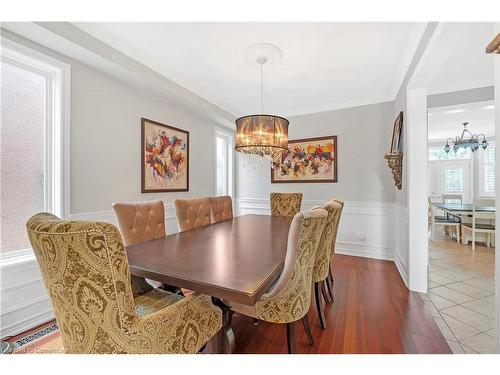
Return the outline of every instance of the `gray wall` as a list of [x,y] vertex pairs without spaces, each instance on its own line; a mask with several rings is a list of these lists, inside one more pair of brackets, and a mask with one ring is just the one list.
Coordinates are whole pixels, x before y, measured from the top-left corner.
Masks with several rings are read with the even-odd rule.
[[289,192],[299,191],[304,193],[304,199],[317,200],[325,200],[332,197],[338,197],[348,201],[373,202],[381,202],[390,203],[394,202],[394,181],[383,155],[389,151],[394,117],[394,102],[376,104],[298,116],[290,117],[289,138],[294,139],[332,135],[338,135],[338,183],[308,183],[270,184],[270,168],[265,165],[256,166],[245,161],[244,157],[236,153],[236,190],[239,198],[268,198],[271,191]]
[[[125,201],[161,199],[168,203],[178,196],[205,196],[214,194],[214,126],[213,122],[195,113],[163,99],[159,99],[128,84],[2,29],[2,35],[10,39],[63,61],[71,65],[71,131],[70,154],[71,214],[111,210],[111,204],[116,201]],[[140,166],[141,116],[190,131],[190,192],[141,194],[141,175]]]

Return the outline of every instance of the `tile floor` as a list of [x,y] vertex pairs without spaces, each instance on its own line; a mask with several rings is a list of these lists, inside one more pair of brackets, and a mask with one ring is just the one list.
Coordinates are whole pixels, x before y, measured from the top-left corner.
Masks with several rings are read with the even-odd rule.
[[469,245],[462,245],[446,236],[437,234],[435,239],[429,243],[428,294],[420,294],[453,352],[457,354],[470,353],[494,353],[495,348],[494,293],[494,278],[495,256],[494,248],[489,248],[476,244],[476,249],[474,253]]

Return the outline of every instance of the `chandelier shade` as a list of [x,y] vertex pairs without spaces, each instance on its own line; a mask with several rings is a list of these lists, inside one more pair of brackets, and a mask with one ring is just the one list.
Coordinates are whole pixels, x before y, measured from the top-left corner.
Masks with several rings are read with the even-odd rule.
[[476,151],[480,147],[485,150],[488,146],[488,143],[484,134],[473,134],[467,129],[468,121],[463,123],[464,128],[461,135],[454,138],[449,138],[446,142],[444,149],[447,154],[452,150],[456,153],[460,147],[464,149],[470,148],[472,152]]
[[273,157],[288,149],[288,131],[289,121],[282,117],[273,115],[261,114],[251,115],[238,118],[235,122],[236,124],[236,139],[235,150],[243,153],[264,156],[269,156]]

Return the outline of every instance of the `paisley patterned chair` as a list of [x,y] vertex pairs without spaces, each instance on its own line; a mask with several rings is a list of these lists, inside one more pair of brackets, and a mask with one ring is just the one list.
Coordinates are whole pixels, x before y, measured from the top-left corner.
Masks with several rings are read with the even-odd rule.
[[211,223],[217,223],[222,221],[229,220],[233,218],[233,214],[232,199],[230,196],[222,196],[218,197],[210,197],[211,207]]
[[[133,244],[166,236],[164,205],[162,200],[155,201],[115,203],[112,205],[123,240],[125,247]],[[163,284],[149,279],[149,283],[144,278],[132,275],[131,277],[132,289],[134,298],[152,290],[153,286],[158,287]]]
[[219,308],[215,307],[208,296],[195,294],[185,298],[156,288],[134,299],[132,293],[128,263],[121,237],[116,227],[111,224],[99,222],[67,222],[47,213],[39,213],[28,220],[27,225],[28,235],[42,273],[43,279],[50,296],[66,353],[195,353],[218,332],[222,324],[222,314]]
[[[210,198],[193,198],[189,199],[175,199],[173,202],[176,212],[178,226],[180,232],[193,229],[198,227],[208,225],[212,223],[211,218],[211,203]],[[182,292],[185,297],[195,292],[182,288]]]
[[271,216],[282,216],[293,217],[300,211],[303,194],[301,193],[282,193],[272,192],[270,194]]
[[333,301],[333,293],[331,287],[328,283],[328,278],[331,273],[330,268],[330,261],[333,255],[334,248],[343,205],[335,200],[330,200],[322,207],[314,207],[313,210],[322,208],[328,212],[326,223],[322,233],[315,259],[313,271],[313,279],[317,311],[320,319],[321,328],[326,329],[326,322],[322,305],[321,294],[327,303],[328,299],[326,290],[328,286],[331,298]]
[[269,291],[265,293],[255,305],[251,306],[230,302],[231,310],[267,322],[286,324],[288,348],[289,353],[295,353],[295,322],[301,320],[308,336],[310,343],[314,344],[308,321],[308,313],[311,301],[311,295],[312,273],[317,249],[327,216],[327,211],[320,209],[304,212],[300,212],[295,215],[290,226],[284,269],[281,275]]

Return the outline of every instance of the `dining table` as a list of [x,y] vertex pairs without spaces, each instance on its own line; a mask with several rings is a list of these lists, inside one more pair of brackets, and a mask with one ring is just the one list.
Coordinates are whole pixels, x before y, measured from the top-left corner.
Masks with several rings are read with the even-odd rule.
[[241,215],[228,220],[168,235],[164,237],[127,246],[126,250],[131,274],[143,277],[181,288],[189,289],[195,292],[211,296],[215,304],[223,310],[223,326],[220,332],[220,350],[226,353],[233,353],[235,347],[234,334],[231,327],[231,318],[230,303],[235,302],[253,306],[279,277],[283,269],[287,246],[289,229],[292,221],[292,217],[284,217],[260,215]]

